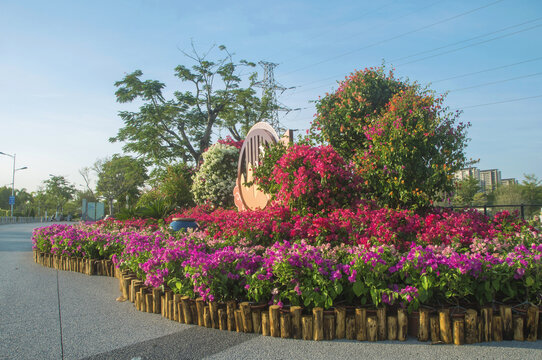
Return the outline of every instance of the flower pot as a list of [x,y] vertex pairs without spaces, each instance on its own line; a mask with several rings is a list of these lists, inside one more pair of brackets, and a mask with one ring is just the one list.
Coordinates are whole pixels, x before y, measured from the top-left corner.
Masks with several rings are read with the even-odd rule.
[[178,231],[182,229],[185,230],[189,228],[196,229],[198,226],[195,220],[196,219],[188,218],[173,218],[171,224],[170,222],[169,228],[173,230],[174,231]]

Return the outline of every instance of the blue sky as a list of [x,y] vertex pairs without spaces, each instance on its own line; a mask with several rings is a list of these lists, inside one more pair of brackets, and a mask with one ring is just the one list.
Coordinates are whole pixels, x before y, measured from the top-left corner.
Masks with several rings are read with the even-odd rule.
[[[121,145],[107,142],[122,125],[117,111],[130,109],[130,105],[116,103],[114,82],[136,69],[142,70],[146,79],[155,79],[167,83],[169,93],[185,87],[172,74],[176,65],[190,63],[180,50],[189,50],[192,40],[202,52],[214,44],[224,44],[239,59],[276,62],[275,79],[285,87],[296,87],[283,93],[279,99],[286,107],[303,109],[280,115],[282,123],[288,128],[307,129],[315,111],[312,101],[336,88],[337,82],[356,69],[380,65],[384,60],[401,77],[426,84],[439,93],[450,91],[445,103],[453,109],[464,109],[460,121],[470,122],[468,156],[480,160],[478,168],[500,168],[503,178],[514,177],[521,180],[524,173],[533,173],[542,178],[542,2],[538,0],[470,0],[296,1],[99,1],[19,1],[1,0],[0,8],[0,151],[17,155],[17,167],[29,166],[16,174],[15,185],[33,191],[51,174],[65,176],[79,188],[84,183],[77,170],[92,165],[95,160],[121,152]],[[0,155],[0,186],[11,184],[12,158]]]

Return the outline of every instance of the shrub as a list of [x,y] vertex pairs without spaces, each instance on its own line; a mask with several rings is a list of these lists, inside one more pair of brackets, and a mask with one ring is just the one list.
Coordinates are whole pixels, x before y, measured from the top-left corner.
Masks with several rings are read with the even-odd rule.
[[272,194],[278,203],[289,206],[292,211],[305,213],[309,209],[320,211],[334,208],[354,205],[359,202],[362,194],[361,187],[361,178],[354,173],[352,168],[329,146],[312,147],[308,145],[295,145],[288,148],[275,165],[269,177],[261,177],[261,181]]
[[407,88],[406,84],[395,79],[393,73],[385,74],[384,68],[369,68],[364,70],[353,73],[342,82],[336,92],[325,96],[316,103],[317,115],[310,129],[310,138],[320,143],[330,144],[342,157],[348,161],[353,158],[358,148],[365,148],[367,142],[362,126],[369,124],[376,118],[381,115],[390,99],[401,90]]
[[188,208],[194,205],[194,201],[191,189],[193,183],[192,178],[194,171],[192,167],[184,163],[178,163],[178,164],[167,166],[166,173],[162,178],[158,189],[162,196],[168,200],[173,206],[183,208]]
[[233,188],[234,190],[237,174],[237,166],[239,154],[239,149],[233,146],[218,143],[211,146],[203,155],[203,162],[194,175],[193,179],[192,190],[195,202],[199,205],[204,204],[209,204],[215,207],[229,207],[233,206]]
[[460,112],[449,113],[443,105],[443,98],[434,96],[432,92],[423,89],[418,85],[395,79],[391,71],[387,76],[382,68],[356,72],[342,82],[336,92],[321,99],[317,105],[318,114],[311,128],[311,138],[316,141],[328,143],[332,146],[347,160],[351,159],[355,162],[358,172],[364,179],[373,198],[383,205],[394,207],[410,207],[416,209],[427,208],[441,193],[453,191],[452,178],[453,172],[463,167],[466,162],[464,151],[467,142],[466,133],[467,125],[455,122]]
[[464,150],[466,143],[465,124],[454,125],[457,114],[447,114],[441,105],[444,98],[435,98],[429,94],[421,94],[414,88],[410,88],[395,95],[386,107],[385,113],[363,128],[368,144],[366,148],[358,149],[354,158],[359,172],[368,183],[370,190],[380,204],[395,207],[427,208],[442,192],[449,193],[453,191],[453,173],[462,168],[466,161]]

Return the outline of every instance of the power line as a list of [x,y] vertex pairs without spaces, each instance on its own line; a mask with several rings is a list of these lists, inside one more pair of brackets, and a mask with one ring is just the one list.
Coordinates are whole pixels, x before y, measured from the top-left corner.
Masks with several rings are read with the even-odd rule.
[[542,71],[537,73],[520,76],[507,79],[496,81],[481,84],[455,89],[450,90],[447,92],[454,92],[466,90],[495,84],[507,82],[520,79],[538,76],[542,75]]
[[[437,54],[411,61],[406,63],[400,64],[397,66],[405,65],[442,55],[461,50],[467,48],[483,44],[488,42],[493,41],[517,34],[526,31],[534,29],[542,26],[542,23],[534,26],[496,37],[461,47]],[[308,84],[320,82],[335,79],[340,75],[335,76],[307,83],[305,86]],[[301,93],[317,89],[328,86],[327,84],[325,85],[319,86],[303,90],[297,93]],[[541,17],[537,19],[522,23],[523,24],[528,23],[542,19]],[[535,59],[524,61],[526,62],[533,61],[541,58],[535,58]],[[517,64],[512,64],[503,66],[502,68],[515,65]],[[488,69],[480,72],[491,71],[493,69]],[[512,27],[516,27],[522,24],[511,26]],[[445,81],[443,80],[438,80],[434,82]],[[471,74],[481,73],[479,72],[476,72]],[[457,76],[462,77],[467,75]],[[500,30],[495,31],[499,32]],[[519,64],[524,62],[520,62]],[[305,85],[301,85],[300,87]]]
[[[423,10],[427,9],[441,3],[448,1],[449,0],[440,0],[432,3],[426,6],[421,7],[394,18],[389,19],[388,21],[392,22],[398,19],[402,19],[412,14],[416,14]],[[377,13],[381,10],[393,4],[391,2],[376,9],[371,10],[364,13],[359,17],[354,20],[348,21],[348,23],[352,23],[366,17],[366,16],[375,13]],[[357,33],[352,33],[348,36],[342,36],[345,34],[341,34],[341,41],[352,38],[358,36],[365,32],[355,32]],[[326,31],[321,33],[310,38],[304,40],[305,42],[309,42],[313,40],[322,36],[330,33],[330,31]],[[285,60],[281,61],[281,65],[282,64],[301,57],[305,55],[296,55],[298,56],[293,56]],[[375,31],[374,27],[370,30]]]
[[386,43],[400,38],[432,27],[440,24],[454,20],[460,17],[465,16],[472,13],[483,9],[496,4],[505,0],[497,0],[485,5],[444,19],[421,27],[377,42],[334,56],[316,63],[311,64],[301,68],[294,70],[283,75],[283,76],[291,74],[312,67],[346,56],[359,51],[365,49]]
[[487,33],[470,38],[435,48],[413,54],[390,60],[392,62],[406,59],[420,55],[432,52],[438,50],[468,42],[476,39],[481,38],[501,32],[514,28],[534,22],[538,21],[542,19],[542,17],[538,17],[538,18],[527,21],[517,24],[509,26]]
[[503,35],[482,41],[464,46],[462,47],[439,53],[408,62],[397,65],[397,66],[401,66],[410,64],[425,60],[427,59],[436,57],[454,52],[467,48],[479,45],[510,36],[523,32],[531,30],[542,26],[542,23],[534,26]]
[[[541,98],[542,94],[538,95],[532,96],[526,97],[511,99],[504,100],[490,103],[479,104],[467,106],[462,107],[461,109],[465,109],[479,107],[494,105],[506,103],[521,101],[536,98]],[[458,109],[453,109],[456,110],[460,110]]]
[[[498,29],[494,31],[468,39],[459,41],[448,45],[442,46],[425,51],[410,55],[402,57],[403,58],[393,59],[392,62],[397,60],[412,57],[421,54],[430,52],[459,44],[471,41],[474,39],[486,36],[520,26],[537,21],[542,19],[541,17],[535,19],[527,21],[517,24]],[[343,76],[343,74],[339,74],[334,76],[322,79],[309,82],[297,87],[307,86],[311,84],[335,79],[340,76]],[[312,89],[321,88],[319,87],[308,89],[307,91]],[[504,34],[508,36],[513,34]],[[523,30],[529,30],[528,28]],[[492,41],[496,39],[491,39]]]
[[514,66],[530,62],[537,61],[542,59],[542,57],[536,57],[538,58],[534,58],[514,63],[500,66],[482,70],[474,72],[458,75],[446,78],[433,81],[429,82],[432,84],[445,81],[461,78],[479,74],[496,70],[504,69],[505,68]]

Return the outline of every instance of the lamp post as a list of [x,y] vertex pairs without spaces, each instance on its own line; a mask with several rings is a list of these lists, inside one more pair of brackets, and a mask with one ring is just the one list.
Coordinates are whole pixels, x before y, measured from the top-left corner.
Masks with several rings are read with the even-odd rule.
[[[11,196],[13,200],[15,196],[14,191],[14,184],[15,172],[21,170],[27,169],[29,167],[22,167],[17,169],[15,168],[16,160],[16,154],[13,154],[13,155],[2,152],[0,152],[0,155],[5,155],[13,158],[13,163],[12,182],[12,194]],[[14,201],[12,200],[10,201],[11,211],[11,217],[13,217],[13,215]]]

